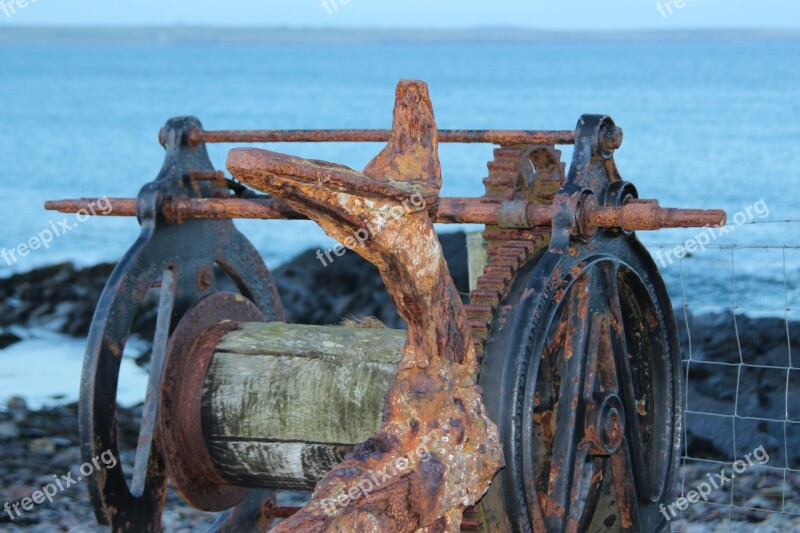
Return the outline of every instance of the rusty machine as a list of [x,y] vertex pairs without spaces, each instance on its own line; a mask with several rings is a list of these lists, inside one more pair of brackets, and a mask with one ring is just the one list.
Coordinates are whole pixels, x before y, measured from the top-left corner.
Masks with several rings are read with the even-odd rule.
[[[220,514],[215,531],[500,531],[658,531],[667,527],[659,506],[672,501],[681,442],[682,398],[679,346],[670,302],[660,275],[634,231],[724,224],[724,212],[661,208],[657,201],[640,199],[635,186],[621,178],[613,159],[623,133],[608,116],[583,115],[574,131],[438,131],[425,83],[405,80],[398,85],[392,130],[258,131],[205,131],[196,118],[171,118],[159,134],[167,155],[161,173],[133,199],[111,199],[113,216],[137,216],[142,234],[114,271],[99,302],[89,338],[81,386],[80,420],[85,461],[109,449],[119,455],[115,414],[120,361],[135,315],[149,293],[159,297],[149,381],[133,470],[108,469],[87,480],[98,521],[117,531],[159,531],[168,479],[189,505]],[[377,267],[408,330],[286,324],[274,282],[260,255],[231,222],[238,219],[310,219]],[[339,165],[255,149],[232,149],[226,165],[235,180],[213,169],[205,143],[279,142],[383,142],[387,146],[361,172]],[[439,142],[496,144],[483,197],[440,198]],[[485,224],[486,261],[466,304],[453,285],[432,223]],[[276,505],[275,489],[315,489],[311,501],[300,510]],[[75,213],[93,200],[49,201],[46,208]],[[574,157],[567,173],[556,146],[574,144]],[[236,290],[222,290],[215,271],[223,272]]]

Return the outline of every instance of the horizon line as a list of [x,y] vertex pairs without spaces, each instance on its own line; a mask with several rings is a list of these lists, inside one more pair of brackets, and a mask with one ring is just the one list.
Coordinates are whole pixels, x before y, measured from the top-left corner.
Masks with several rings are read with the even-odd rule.
[[208,44],[350,43],[471,42],[481,43],[565,41],[684,41],[700,39],[715,39],[727,41],[800,40],[800,29],[787,29],[755,27],[660,29],[651,28],[635,29],[538,29],[529,27],[492,25],[457,28],[355,26],[351,27],[318,26],[262,25],[201,25],[173,24],[168,25],[0,25],[0,43],[13,44]]
[[472,25],[445,27],[427,26],[356,25],[348,26],[320,25],[258,24],[192,24],[177,22],[169,24],[38,24],[0,24],[0,30],[9,29],[142,29],[211,29],[222,30],[245,29],[295,30],[356,31],[384,30],[399,31],[430,31],[449,32],[482,30],[495,31],[512,31],[546,33],[620,33],[649,31],[662,32],[713,32],[717,31],[793,32],[800,33],[800,27],[739,26],[719,27],[714,26],[674,28],[663,29],[655,27],[593,29],[589,28],[550,28],[516,25]]

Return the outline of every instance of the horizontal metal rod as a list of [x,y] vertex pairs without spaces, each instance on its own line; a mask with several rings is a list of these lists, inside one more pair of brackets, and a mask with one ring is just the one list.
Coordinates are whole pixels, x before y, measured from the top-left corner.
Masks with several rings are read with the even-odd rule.
[[[164,214],[168,221],[178,222],[188,219],[256,219],[279,220],[308,220],[305,216],[294,211],[279,199],[266,199],[222,198],[200,199],[179,198],[171,197],[164,201]],[[434,223],[458,223],[497,224],[498,203],[483,203],[480,199],[466,198],[440,198],[437,204],[437,213],[434,217]],[[93,208],[101,198],[81,198],[49,201],[45,203],[45,209],[65,213],[81,213],[98,216],[129,217],[136,216],[136,198],[110,198],[103,200],[108,207],[103,212]],[[550,206],[541,206],[547,209],[547,217],[551,215]]]
[[[56,211],[64,213],[79,213],[91,216],[114,217],[125,217],[136,216],[136,198],[109,198],[85,198],[73,199],[53,200],[45,202],[45,209],[51,211]],[[98,202],[102,202],[105,207],[103,211],[97,211]]]
[[[655,200],[638,200],[622,207],[588,206],[580,215],[585,226],[604,228],[621,228],[634,231],[679,227],[694,227],[719,226],[726,222],[725,211],[710,210],[661,208]],[[299,220],[307,218],[290,208],[279,199],[211,198],[207,199],[171,198],[165,200],[163,209],[165,218],[173,223],[189,219],[272,219]],[[511,204],[486,201],[480,198],[457,198],[440,198],[431,211],[433,221],[439,223],[465,223],[491,225],[503,225],[503,209]],[[44,208],[65,213],[83,213],[101,216],[136,216],[136,200],[131,198],[122,199],[118,198],[108,199],[107,204],[112,207],[101,212],[91,208],[97,205],[98,198],[47,201]],[[552,205],[538,205],[525,202],[512,227],[534,227],[549,226],[557,208]]]
[[[231,130],[209,131],[195,129],[189,132],[189,142],[193,145],[201,143],[264,143],[287,142],[297,143],[312,142],[388,142],[393,131],[388,129],[350,129],[328,130]],[[529,144],[558,145],[575,144],[575,132],[571,130],[540,131],[536,130],[439,130],[439,142],[444,143],[483,143],[503,145]]]

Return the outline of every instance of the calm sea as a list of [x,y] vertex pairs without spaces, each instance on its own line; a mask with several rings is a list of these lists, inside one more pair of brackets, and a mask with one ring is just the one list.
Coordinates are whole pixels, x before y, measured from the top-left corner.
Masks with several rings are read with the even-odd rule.
[[[800,308],[800,252],[780,245],[798,245],[800,224],[775,221],[800,218],[800,41],[763,42],[601,43],[192,46],[7,46],[0,49],[0,77],[4,94],[0,106],[0,200],[3,227],[0,248],[13,248],[62,217],[42,210],[45,199],[87,196],[132,196],[159,171],[163,152],[156,139],[159,127],[171,116],[196,114],[208,129],[245,128],[384,128],[390,125],[395,83],[403,77],[428,81],[440,128],[571,129],[582,113],[609,113],[625,131],[625,142],[616,159],[624,177],[637,185],[642,196],[658,198],[664,206],[723,208],[734,214],[760,202],[770,213],[715,240],[715,245],[771,245],[779,248],[712,249],[663,268],[674,295],[695,305],[730,306],[735,289],[738,305],[782,316],[781,307]],[[37,250],[11,266],[0,260],[0,276],[67,259],[82,265],[118,259],[134,240],[138,229],[134,219],[92,219],[52,243],[50,250]],[[330,241],[311,223],[266,221],[239,223],[273,268],[307,247],[330,246]],[[480,195],[491,146],[442,146],[445,195]],[[272,149],[361,167],[378,152],[378,145],[275,145]],[[647,243],[679,243],[698,233],[692,230],[641,235]],[[228,146],[212,146],[214,164],[222,169]]]

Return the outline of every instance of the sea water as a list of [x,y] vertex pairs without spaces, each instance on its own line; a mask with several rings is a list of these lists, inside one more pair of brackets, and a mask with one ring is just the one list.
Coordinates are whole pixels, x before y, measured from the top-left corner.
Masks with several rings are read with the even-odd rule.
[[[131,197],[160,171],[163,154],[156,132],[170,116],[197,115],[208,129],[389,128],[395,85],[403,77],[428,81],[439,128],[572,129],[583,112],[609,114],[625,131],[625,140],[615,159],[624,178],[635,183],[642,197],[658,199],[665,206],[726,209],[732,217],[750,208],[748,222],[710,242],[717,247],[660,265],[677,305],[752,308],[751,312],[800,318],[800,253],[797,248],[799,224],[778,221],[800,219],[800,120],[800,41],[726,42],[696,40],[685,42],[648,42],[375,44],[107,46],[6,46],[0,49],[0,79],[3,88],[0,106],[0,248],[11,249],[63,220],[64,215],[43,211],[44,200],[86,196]],[[135,218],[94,218],[80,224],[70,217],[71,231],[14,262],[0,259],[0,277],[63,260],[85,265],[117,260],[139,233]],[[273,268],[308,247],[330,248],[332,242],[311,222],[237,221]],[[480,195],[493,147],[482,145],[443,145],[440,150],[444,179],[443,195]],[[381,148],[374,144],[280,145],[271,149],[361,167]],[[697,229],[639,234],[655,254],[699,236]],[[223,168],[229,145],[214,145],[209,150],[216,168]],[[568,164],[572,152],[566,147],[563,158]],[[79,348],[71,359],[80,365]],[[60,348],[51,342],[53,358]]]

